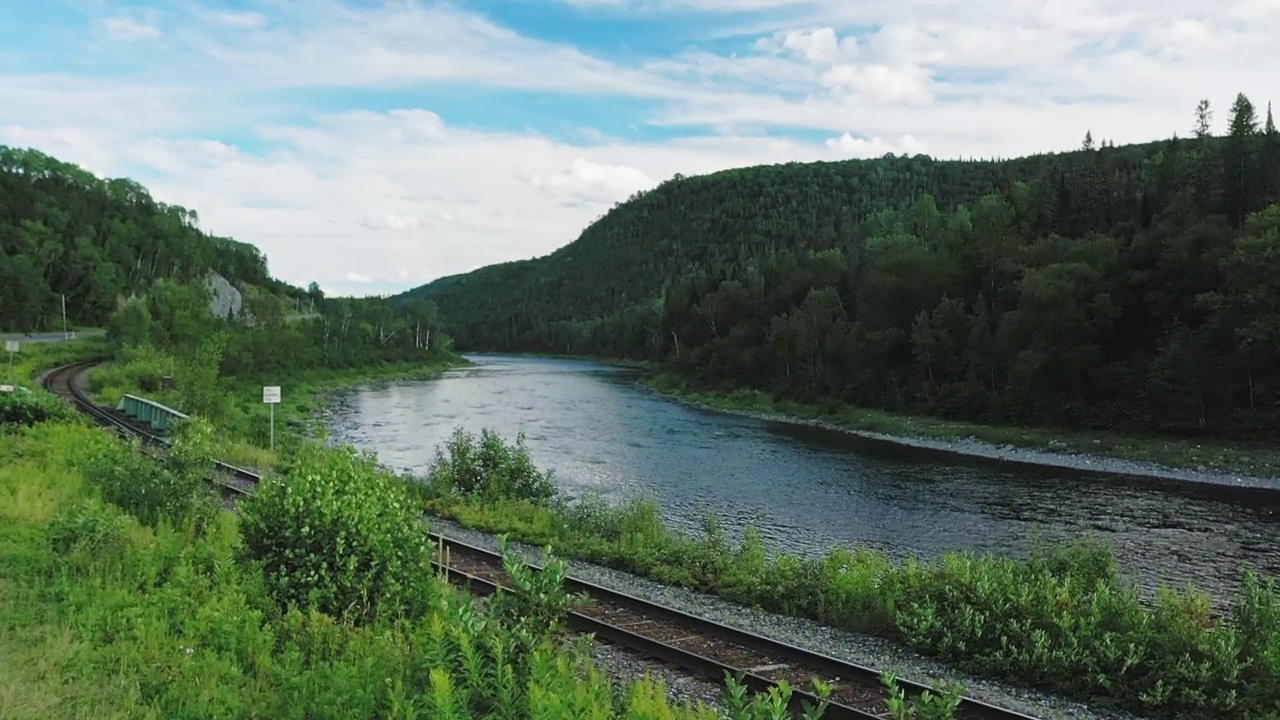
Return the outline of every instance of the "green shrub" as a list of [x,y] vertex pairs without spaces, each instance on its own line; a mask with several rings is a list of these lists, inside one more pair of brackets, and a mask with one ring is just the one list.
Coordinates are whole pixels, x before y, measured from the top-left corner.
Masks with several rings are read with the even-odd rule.
[[48,535],[51,546],[56,553],[64,555],[77,551],[83,551],[92,556],[117,550],[123,546],[124,532],[128,524],[126,516],[94,499],[85,499],[59,513],[49,522]]
[[531,648],[547,641],[557,640],[565,630],[567,614],[587,598],[568,594],[562,586],[567,575],[567,565],[562,559],[555,557],[549,547],[544,550],[542,569],[534,570],[509,548],[504,535],[500,542],[504,566],[507,572],[509,588],[499,590],[490,604],[490,613],[495,619],[509,627],[524,647]]
[[815,619],[833,626],[897,640],[976,673],[1164,717],[1272,717],[1280,708],[1280,593],[1273,582],[1247,577],[1244,591],[1225,616],[1213,613],[1209,600],[1202,593],[1163,591],[1153,604],[1118,574],[1113,550],[1094,542],[1039,547],[1025,560],[952,552],[934,560],[892,562],[886,555],[866,549],[835,549],[820,559],[768,553],[758,534],[749,528],[737,545],[727,543],[715,522],[700,537],[674,531],[663,522],[654,503],[636,500],[613,507],[596,498],[569,504],[461,500],[429,505],[467,524],[555,548],[562,553],[777,612]]
[[286,476],[268,476],[259,486],[256,496],[242,503],[242,527],[247,555],[262,564],[267,582],[274,596],[284,605],[313,606],[326,613],[363,623],[382,613],[420,612],[430,571],[430,548],[405,484],[377,468],[373,457],[347,448],[327,448],[310,444],[300,447]]
[[208,434],[212,432],[207,425],[194,422],[177,429],[170,455],[172,462],[168,464],[145,455],[136,444],[116,443],[96,448],[84,462],[84,476],[102,490],[104,499],[136,516],[145,524],[154,526],[163,520],[175,525],[190,525],[197,533],[209,524],[220,508],[218,497],[207,478],[211,467],[211,458],[206,452]]
[[438,494],[456,493],[460,495],[512,499],[548,500],[556,494],[550,475],[542,473],[532,462],[523,435],[519,435],[514,445],[509,444],[499,435],[488,429],[484,429],[478,442],[474,436],[459,428],[437,453],[436,460],[429,474],[430,487]]
[[46,392],[32,391],[19,387],[15,392],[0,392],[0,426],[7,425],[30,426],[40,423],[57,420],[62,421],[69,421],[78,416],[75,410],[68,404],[57,397]]

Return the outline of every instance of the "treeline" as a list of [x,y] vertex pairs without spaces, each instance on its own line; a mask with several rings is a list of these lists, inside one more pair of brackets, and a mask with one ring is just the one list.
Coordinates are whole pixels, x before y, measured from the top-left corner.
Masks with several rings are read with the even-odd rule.
[[327,298],[313,282],[304,314],[298,314],[294,299],[248,285],[243,287],[244,304],[239,314],[222,320],[212,315],[210,289],[202,283],[158,282],[146,295],[129,298],[108,320],[108,337],[121,347],[155,347],[180,359],[202,357],[199,361],[225,375],[248,376],[321,368],[351,368],[386,362],[419,360],[452,352],[452,340],[442,331],[440,314],[434,302],[423,298],[399,307],[382,298]]
[[118,298],[146,291],[157,279],[198,280],[212,269],[235,283],[248,283],[282,292],[291,288],[269,277],[265,257],[254,246],[200,232],[196,212],[154,201],[143,186],[128,179],[100,179],[85,170],[35,151],[0,146],[0,330],[23,331],[60,328],[63,295],[70,322],[99,326],[116,308]]
[[461,348],[605,355],[663,361],[693,382],[712,388],[757,387],[787,398],[836,402],[961,418],[1110,428],[1119,426],[1240,437],[1266,434],[1280,413],[1280,142],[1269,108],[1264,118],[1242,94],[1230,110],[1228,135],[1214,137],[1209,103],[1197,107],[1194,137],[1123,147],[1087,138],[1080,151],[995,162],[936,161],[923,156],[754,168],[672,180],[619,206],[584,231],[580,239],[546,258],[495,266],[438,281],[407,295],[437,299]]

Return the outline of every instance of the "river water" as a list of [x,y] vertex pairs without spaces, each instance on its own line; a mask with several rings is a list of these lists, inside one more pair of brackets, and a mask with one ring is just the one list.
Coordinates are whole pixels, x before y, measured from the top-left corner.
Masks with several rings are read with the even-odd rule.
[[570,495],[597,494],[616,499],[639,495],[655,499],[672,525],[693,530],[707,512],[717,513],[731,530],[754,524],[773,548],[819,554],[833,545],[869,545],[889,552],[929,556],[957,548],[1022,556],[1036,541],[1099,537],[1115,546],[1123,572],[1145,586],[1194,584],[1223,597],[1237,584],[1245,567],[1280,575],[1280,551],[1275,544],[1280,493],[1086,474],[1076,471],[1011,466],[905,449],[822,429],[704,411],[665,399],[637,385],[634,371],[583,361],[476,356],[476,366],[454,370],[436,380],[369,385],[340,394],[329,409],[332,438],[377,453],[382,464],[425,475],[439,446],[459,426],[476,433],[487,426],[510,438],[523,431],[536,464],[554,470],[557,485]]

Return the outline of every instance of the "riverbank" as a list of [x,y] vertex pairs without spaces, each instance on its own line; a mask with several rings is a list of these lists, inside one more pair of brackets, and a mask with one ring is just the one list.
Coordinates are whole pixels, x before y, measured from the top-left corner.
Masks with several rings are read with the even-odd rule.
[[1238,487],[1280,490],[1280,450],[1269,447],[1117,436],[1109,433],[995,426],[899,415],[881,411],[838,406],[829,411],[814,404],[775,400],[764,392],[749,390],[721,393],[695,390],[671,374],[650,371],[640,383],[667,398],[698,408],[768,421],[814,427],[855,436],[864,440],[986,460],[1042,467],[1053,467],[1093,473]]
[[[260,473],[276,466],[279,455],[271,450],[271,408],[262,402],[262,386],[272,385],[281,387],[281,401],[275,407],[275,442],[278,447],[292,446],[303,438],[314,438],[325,435],[323,410],[331,394],[366,383],[431,379],[451,369],[473,364],[460,355],[450,354],[422,362],[393,362],[339,369],[314,368],[293,372],[286,376],[222,377],[217,381],[225,404],[219,417],[214,418],[221,435],[219,459]],[[173,358],[152,349],[132,349],[94,369],[89,375],[89,390],[101,405],[113,406],[123,394],[135,394],[181,409],[180,399],[174,390],[164,389],[161,377],[173,374]]]
[[[809,619],[781,614],[728,601],[718,596],[652,580],[637,574],[578,559],[569,559],[567,564],[572,577],[635,596],[674,609],[776,640],[936,686],[952,681],[959,682],[967,696],[1032,717],[1061,720],[1137,720],[1140,716],[1121,711],[1096,707],[1057,695],[998,682],[958,671],[953,667],[891,640],[840,629]],[[426,518],[433,531],[463,542],[495,551],[500,548],[500,535],[470,527],[441,516],[428,514]],[[543,549],[540,545],[509,541],[508,546],[534,565],[543,563]]]

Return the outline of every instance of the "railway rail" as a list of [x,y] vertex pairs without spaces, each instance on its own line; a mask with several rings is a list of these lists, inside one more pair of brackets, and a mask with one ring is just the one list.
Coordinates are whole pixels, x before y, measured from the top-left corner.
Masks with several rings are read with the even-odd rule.
[[[834,720],[888,718],[885,691],[878,671],[666,607],[604,587],[567,577],[564,585],[569,592],[585,595],[589,600],[570,614],[567,625],[572,629],[630,649],[719,683],[728,674],[740,677],[753,690],[766,690],[785,680],[793,687],[792,709],[799,709],[803,703],[819,704],[812,681],[817,677],[832,688],[824,717]],[[500,554],[435,533],[427,534],[442,550],[435,564],[451,581],[483,596],[498,592],[507,577]],[[49,390],[63,396],[98,423],[125,436],[139,438],[148,451],[162,453],[168,441],[121,414],[95,404],[83,389],[79,378],[97,362],[89,361],[56,368],[45,376],[44,383]],[[250,496],[261,477],[249,470],[218,462],[212,476],[227,498]],[[1036,720],[1029,716],[966,697],[961,700],[957,715],[964,720]],[[897,684],[910,695],[938,691],[922,684],[900,679]]]

